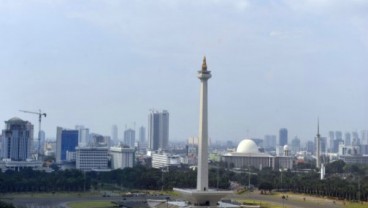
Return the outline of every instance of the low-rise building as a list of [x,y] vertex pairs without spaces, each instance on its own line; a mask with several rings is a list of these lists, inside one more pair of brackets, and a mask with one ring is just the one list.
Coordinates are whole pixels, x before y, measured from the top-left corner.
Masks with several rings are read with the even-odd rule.
[[368,164],[368,156],[366,155],[345,155],[343,156],[339,156],[339,159],[343,160],[345,163],[352,164]]
[[14,161],[10,159],[2,159],[4,160],[0,161],[0,169],[4,172],[7,170],[11,170],[18,171],[25,168],[31,168],[34,170],[41,170],[42,168],[43,162],[41,161],[28,159],[24,161]]
[[114,169],[123,169],[127,167],[132,167],[134,166],[135,156],[135,150],[134,148],[118,147],[112,147],[110,148],[111,162],[111,168]]
[[180,166],[181,162],[181,157],[177,155],[172,155],[168,153],[162,152],[160,153],[152,153],[152,167],[155,168],[161,168],[171,166]]
[[271,168],[276,170],[281,169],[293,169],[293,164],[294,158],[290,156],[284,154],[284,156],[273,156],[267,153],[261,152],[259,151],[258,147],[255,142],[249,139],[245,139],[240,142],[236,150],[236,152],[232,152],[226,153],[221,156],[221,161],[226,163],[229,168],[247,168],[252,167],[260,169],[267,167],[271,167]]
[[106,147],[77,147],[76,150],[76,168],[81,170],[84,171],[90,171],[96,169],[107,169],[108,167],[108,148]]

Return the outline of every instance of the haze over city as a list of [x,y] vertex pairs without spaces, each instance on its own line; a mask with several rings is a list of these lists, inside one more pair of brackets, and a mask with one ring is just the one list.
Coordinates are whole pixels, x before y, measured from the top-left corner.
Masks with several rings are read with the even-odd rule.
[[0,1],[0,54],[2,58],[0,65],[2,94],[1,99],[0,118],[4,121],[16,116],[29,121],[36,125],[38,117],[19,112],[19,110],[45,111],[48,115],[42,122],[47,137],[56,137],[56,126],[73,128],[79,123],[98,133],[110,134],[112,125],[117,124],[121,130],[126,126],[147,125],[147,117],[150,109],[168,110],[170,114],[170,140],[183,140],[198,133],[198,118],[199,84],[196,75],[201,66],[203,56],[207,57],[208,70],[212,71],[209,95],[209,135],[214,140],[241,139],[247,137],[262,137],[266,134],[278,134],[279,128],[286,127],[289,131],[289,138],[298,136],[305,141],[316,136],[317,116],[320,118],[321,134],[325,136],[329,130],[349,131],[367,129],[368,84],[367,80],[368,52],[368,2],[358,0],[348,1],[316,0],[296,1],[228,1],[222,0],[202,1]]

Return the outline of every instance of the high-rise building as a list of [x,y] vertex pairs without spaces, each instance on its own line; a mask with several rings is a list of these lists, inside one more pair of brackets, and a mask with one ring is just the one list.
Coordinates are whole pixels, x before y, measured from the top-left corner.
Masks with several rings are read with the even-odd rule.
[[146,130],[144,126],[141,126],[139,129],[139,142],[140,144],[144,144],[146,141]]
[[361,144],[366,145],[368,144],[368,130],[362,130],[361,133]]
[[294,137],[296,138],[292,139],[291,144],[291,151],[294,153],[298,152],[299,150],[300,152],[300,144],[301,142],[299,138],[298,137]]
[[266,135],[264,136],[263,147],[266,148],[276,148],[276,135]]
[[337,139],[335,140],[334,140],[333,144],[333,148],[331,150],[332,153],[337,153],[339,150],[339,146],[340,144],[344,144],[344,141],[341,139]]
[[335,131],[335,139],[338,140],[343,139],[343,135],[341,131]]
[[149,142],[149,149],[152,150],[165,150],[168,148],[169,132],[169,115],[168,111],[164,110],[161,112],[155,111],[151,111],[149,115],[149,126],[148,132]]
[[123,169],[127,167],[133,167],[135,158],[135,150],[134,148],[116,147],[112,147],[110,148],[111,162],[111,168],[114,169]]
[[139,129],[139,139],[138,146],[140,150],[146,150],[147,148],[147,144],[148,146],[146,139],[146,128],[143,126],[142,125]]
[[[38,138],[40,138],[40,146],[43,147],[44,145],[46,136],[45,131],[41,130],[40,132],[39,130],[39,134]],[[44,154],[43,150],[44,149],[40,148],[40,153],[43,154]],[[37,142],[38,144],[38,141]],[[37,146],[38,148],[38,145]]]
[[353,131],[352,134],[352,146],[356,146],[360,145],[360,140],[359,135],[357,131]]
[[330,153],[331,152],[332,152],[334,147],[335,133],[334,131],[329,131],[328,147]]
[[279,131],[279,146],[283,146],[288,144],[288,130],[285,128],[281,128]]
[[334,140],[332,152],[337,153],[339,149],[339,145],[342,141],[344,144],[343,133],[340,131],[335,131],[335,140]]
[[118,129],[117,125],[113,125],[112,127],[111,138],[112,142],[117,145],[119,143],[118,134]]
[[351,136],[350,132],[346,132],[345,135],[345,146],[350,146],[351,144]]
[[66,159],[67,152],[75,152],[76,147],[78,146],[79,138],[79,131],[77,130],[72,130],[64,129],[60,127],[57,127],[56,144],[56,162],[59,163],[66,160],[67,158]]
[[320,138],[320,142],[321,148],[320,146],[321,150],[320,148],[321,151],[321,154],[323,154],[327,153],[327,138],[326,137],[322,137]]
[[2,133],[2,157],[10,159],[16,161],[24,161],[31,158],[31,154],[33,138],[33,125],[29,122],[16,117],[15,117],[5,122],[6,126]]
[[134,148],[135,146],[135,130],[131,129],[128,129],[124,131],[124,144],[128,145],[130,148]]
[[312,141],[307,141],[306,144],[306,151],[311,153],[314,154],[315,150],[315,143]]
[[76,128],[77,131],[78,129],[78,146],[83,147],[88,145],[90,141],[89,140],[89,129],[84,127],[85,126],[79,125],[77,125]]

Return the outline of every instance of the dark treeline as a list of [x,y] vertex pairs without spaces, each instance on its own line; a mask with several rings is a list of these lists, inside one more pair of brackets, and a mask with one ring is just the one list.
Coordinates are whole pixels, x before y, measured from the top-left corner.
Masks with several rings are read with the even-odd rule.
[[[161,190],[159,189],[169,190],[175,187],[186,188],[196,188],[196,171],[186,168],[179,168],[173,167],[168,170],[161,170],[153,168],[149,168],[142,166],[136,166],[133,168],[128,168],[99,173],[93,172],[88,173],[93,185],[95,187],[99,184],[112,184],[126,188],[131,189],[142,189]],[[229,178],[226,174],[225,170],[220,170],[221,177],[217,177],[217,173],[216,170],[211,170],[209,174],[209,182],[212,187],[224,188],[224,189],[229,187]]]
[[35,171],[30,168],[26,168],[19,171],[14,171],[8,170],[4,173],[0,171],[0,192],[42,192],[65,191],[82,191],[85,187],[89,188],[89,183],[84,177],[83,173],[77,170],[73,170],[57,171],[49,173],[42,171]]
[[[351,164],[346,164],[342,161],[336,161],[326,165],[326,175],[324,180],[320,180],[320,174],[314,170],[299,172],[301,171],[292,171],[290,170],[281,172],[272,170],[268,168],[264,168],[262,171],[252,170],[253,174],[251,176],[251,183],[260,189],[265,191],[269,191],[275,189],[283,191],[289,191],[297,193],[301,193],[319,196],[331,197],[339,199],[352,200],[359,200],[368,201],[368,178],[366,174],[368,167],[363,165]],[[248,181],[248,174],[238,175],[237,182]]]
[[[196,185],[196,171],[185,168],[170,168],[170,170],[162,171],[158,169],[141,166],[135,166],[137,167],[114,170],[107,172],[88,172],[84,173],[76,169],[64,170],[60,170],[49,173],[42,171],[35,171],[29,168],[18,171],[12,171],[0,172],[0,192],[4,193],[9,192],[46,192],[69,191],[87,191],[91,189],[99,189],[104,187],[104,185],[112,185],[119,188],[134,189],[143,189],[158,190],[163,189],[168,190],[174,187],[189,188],[194,188]],[[212,187],[229,188],[229,179],[226,175],[224,170],[220,170],[221,177],[218,181],[217,172],[211,170],[209,180]]]
[[[110,172],[90,172],[84,173],[78,170],[61,170],[49,173],[28,169],[24,169],[18,172],[12,171],[0,172],[0,192],[45,192],[68,191],[87,191],[93,189],[103,189],[105,185],[113,186],[117,188],[134,189],[159,190],[170,190],[174,187],[183,188],[195,188],[196,184],[196,171],[186,168],[173,168],[163,171],[157,169],[140,166],[135,167],[109,171]],[[342,161],[337,161],[326,165],[326,179],[320,181],[320,174],[313,169],[307,172],[289,171],[291,170],[281,172],[266,168],[260,171],[256,169],[235,172],[221,167],[221,165],[215,165],[210,168],[209,175],[209,181],[210,187],[214,188],[227,189],[230,185],[230,180],[245,186],[251,184],[265,191],[270,191],[275,189],[315,195],[333,197],[341,199],[354,200],[368,200],[368,178],[366,175],[367,167],[363,166],[346,164]]]

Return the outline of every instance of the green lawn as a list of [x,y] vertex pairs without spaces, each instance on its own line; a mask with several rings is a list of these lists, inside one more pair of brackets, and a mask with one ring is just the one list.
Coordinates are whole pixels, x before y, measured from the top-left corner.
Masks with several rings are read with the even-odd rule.
[[28,197],[36,198],[61,197],[77,197],[75,196],[81,197],[85,197],[99,195],[101,194],[97,192],[62,192],[48,193],[38,192],[40,193],[9,193],[3,194],[3,197],[14,198],[30,198]]
[[352,202],[347,202],[345,206],[343,207],[350,208],[367,208],[368,206],[368,204],[366,202],[362,204],[357,202],[356,203]]
[[67,205],[71,208],[106,208],[113,207],[113,205],[115,205],[108,201],[87,201],[83,202],[72,202]]
[[278,206],[267,202],[255,200],[250,199],[247,199],[243,200],[235,200],[241,203],[244,203],[248,205],[261,205],[261,208],[282,208],[282,206]]

